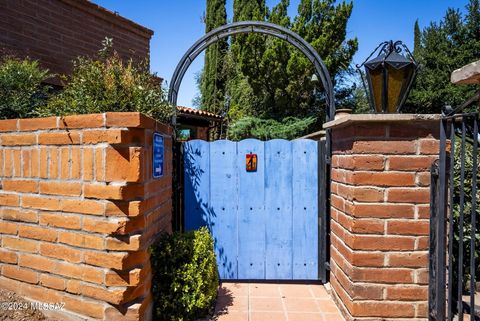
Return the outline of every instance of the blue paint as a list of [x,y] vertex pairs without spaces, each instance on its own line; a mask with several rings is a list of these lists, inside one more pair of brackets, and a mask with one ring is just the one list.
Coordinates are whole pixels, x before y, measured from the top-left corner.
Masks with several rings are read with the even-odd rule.
[[153,178],[159,178],[163,176],[164,160],[164,140],[163,136],[158,133],[154,133],[153,136],[153,168],[152,166],[153,174]]
[[[238,190],[241,195],[238,210],[238,275],[239,279],[265,279],[266,225],[265,206],[264,171],[265,173],[264,148],[264,142],[252,139],[247,139],[238,143],[238,153],[237,162],[239,170]],[[253,172],[247,172],[245,165],[245,157],[242,156],[250,153],[257,154],[257,171]]]
[[[185,189],[185,230],[192,230],[206,225],[214,236],[219,274],[222,279],[278,279],[311,280],[318,279],[318,167],[318,142],[307,140],[286,141],[282,140],[263,141],[248,139],[237,143],[223,140],[209,143],[197,140],[184,143]],[[258,166],[256,172],[246,172],[245,155],[250,153],[258,154]]]
[[318,143],[310,140],[295,140],[291,142],[292,144],[292,151],[295,161],[292,178],[293,200],[293,279],[318,279],[318,242],[312,242],[312,240],[317,240],[318,230],[318,190],[318,165],[316,160],[318,159]]

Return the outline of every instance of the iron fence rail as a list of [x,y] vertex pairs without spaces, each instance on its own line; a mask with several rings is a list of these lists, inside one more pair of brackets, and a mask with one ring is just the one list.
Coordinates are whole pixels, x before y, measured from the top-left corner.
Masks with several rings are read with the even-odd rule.
[[478,138],[478,112],[443,117],[440,128],[440,149],[439,160],[432,165],[431,172],[432,176],[431,183],[430,254],[429,274],[430,278],[429,289],[429,321],[480,320],[479,313],[475,308],[476,276],[480,272],[476,258],[478,244],[480,237],[477,225],[477,210]]

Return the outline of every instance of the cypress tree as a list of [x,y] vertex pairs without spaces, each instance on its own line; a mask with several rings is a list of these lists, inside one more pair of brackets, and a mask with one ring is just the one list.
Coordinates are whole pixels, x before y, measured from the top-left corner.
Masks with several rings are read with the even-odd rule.
[[421,42],[421,31],[419,25],[418,18],[415,22],[414,29],[414,48],[413,53],[415,57],[417,55],[420,48]]
[[[200,80],[201,94],[201,109],[217,113],[223,112],[224,104],[226,77],[223,69],[225,57],[228,49],[228,44],[227,39],[221,39],[216,43],[207,48],[205,55],[204,69]],[[226,4],[226,0],[207,0],[206,29],[205,27],[206,34],[214,29],[227,23]]]

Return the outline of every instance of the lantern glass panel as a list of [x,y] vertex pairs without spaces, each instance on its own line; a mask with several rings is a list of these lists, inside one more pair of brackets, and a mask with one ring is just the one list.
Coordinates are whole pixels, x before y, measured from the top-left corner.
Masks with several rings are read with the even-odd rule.
[[387,112],[392,113],[396,112],[402,101],[406,92],[407,88],[413,74],[413,65],[409,65],[398,69],[388,65],[388,99]]
[[374,106],[376,112],[381,113],[382,111],[382,102],[383,80],[383,68],[377,68],[373,70],[369,69],[366,70],[368,75],[370,76],[370,81],[371,85],[370,92]]

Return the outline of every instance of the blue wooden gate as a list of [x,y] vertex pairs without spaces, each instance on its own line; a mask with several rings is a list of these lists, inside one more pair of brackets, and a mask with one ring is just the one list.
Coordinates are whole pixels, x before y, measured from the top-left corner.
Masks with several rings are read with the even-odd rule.
[[[280,140],[263,141],[248,139],[238,142],[234,142],[223,140],[208,142],[198,140],[190,141],[184,144],[184,198],[185,230],[196,229],[206,225],[214,236],[219,274],[222,279],[310,280],[319,279],[318,264],[318,168],[319,150],[317,141],[300,139],[292,141]],[[257,154],[258,164],[256,171],[250,172],[246,170],[246,154]]]

